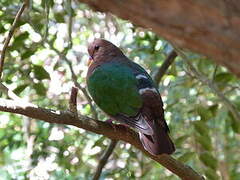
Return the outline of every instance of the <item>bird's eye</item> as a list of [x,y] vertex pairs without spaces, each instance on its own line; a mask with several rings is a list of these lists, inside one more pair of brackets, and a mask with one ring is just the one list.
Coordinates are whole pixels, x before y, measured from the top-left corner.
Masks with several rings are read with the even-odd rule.
[[99,45],[95,45],[94,50],[97,51],[99,50],[100,46]]

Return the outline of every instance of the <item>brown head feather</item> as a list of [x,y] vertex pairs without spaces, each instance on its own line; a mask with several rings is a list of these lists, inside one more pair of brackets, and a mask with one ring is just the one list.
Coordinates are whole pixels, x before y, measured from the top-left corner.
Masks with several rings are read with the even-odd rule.
[[123,54],[120,49],[110,42],[103,39],[96,39],[90,44],[89,44],[88,48],[88,52],[93,61],[106,61],[116,56],[122,56]]
[[91,61],[92,61],[90,67],[89,65],[88,75],[86,76],[90,75],[95,68],[103,63],[111,60],[116,57],[124,56],[124,55],[120,49],[110,42],[103,39],[96,39],[91,43],[90,43],[88,47],[88,51]]

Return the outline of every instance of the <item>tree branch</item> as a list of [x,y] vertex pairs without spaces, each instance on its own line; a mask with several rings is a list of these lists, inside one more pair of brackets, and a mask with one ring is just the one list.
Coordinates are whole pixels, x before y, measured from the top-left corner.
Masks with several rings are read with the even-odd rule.
[[176,54],[175,50],[172,50],[167,57],[164,62],[158,70],[154,76],[154,82],[155,80],[156,84],[159,84],[162,78],[171,64],[172,64],[177,56],[177,52]]
[[116,140],[111,140],[111,141],[106,150],[100,159],[100,160],[97,167],[96,171],[94,175],[93,180],[98,180],[102,172],[102,170],[106,164],[110,156],[114,150],[114,149],[116,146],[118,141]]
[[2,77],[2,73],[4,64],[5,54],[10,41],[12,37],[17,26],[17,24],[23,12],[28,5],[28,1],[25,1],[22,5],[18,12],[17,13],[17,14],[14,20],[10,30],[9,31],[4,43],[3,48],[1,53],[0,62],[0,78]]
[[103,135],[111,139],[117,140],[121,140],[131,144],[143,152],[147,156],[152,159],[156,161],[178,176],[184,180],[199,180],[204,178],[196,172],[190,167],[178,161],[169,155],[163,154],[164,155],[154,156],[145,151],[142,145],[136,132],[132,130],[119,125],[110,124],[105,122],[95,120],[91,118],[85,116],[79,115],[77,117],[69,111],[58,111],[49,109],[41,108],[35,105],[28,103],[22,103],[11,100],[8,100],[0,98],[0,111],[8,112],[17,114],[21,114],[31,118],[33,118],[47,122],[51,123],[71,125],[99,134]]

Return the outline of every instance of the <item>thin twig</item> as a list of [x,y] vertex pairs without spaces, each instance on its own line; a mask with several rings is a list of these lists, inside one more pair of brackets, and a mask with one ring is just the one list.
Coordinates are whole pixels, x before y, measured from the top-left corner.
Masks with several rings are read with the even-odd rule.
[[22,101],[22,99],[16,95],[13,91],[9,90],[5,85],[0,82],[0,91],[1,91],[5,94],[10,98],[13,100],[18,101]]
[[10,98],[11,99],[13,100],[17,103],[19,103],[25,106],[31,106],[35,107],[36,106],[30,103],[24,99],[23,99],[18,96],[12,91],[10,89],[0,82],[0,91]]
[[232,114],[235,119],[240,122],[240,114],[238,110],[236,108],[225,96],[219,89],[217,85],[206,76],[203,74],[197,71],[196,69],[190,61],[189,59],[181,50],[177,49],[176,50],[180,56],[184,59],[192,73],[194,74],[194,76],[204,84],[208,86],[218,97],[226,107]]
[[97,112],[92,103],[92,100],[88,93],[86,89],[80,85],[77,81],[77,77],[75,73],[74,72],[72,65],[72,63],[64,56],[66,58],[64,58],[67,63],[69,66],[72,76],[73,82],[74,80],[74,85],[80,89],[84,95],[88,102],[90,106],[92,114],[93,114],[93,118],[96,119],[98,118]]
[[45,30],[42,40],[42,42],[45,42],[47,40],[49,32],[49,14],[50,12],[49,1],[47,1],[43,2],[45,3],[45,15],[44,13],[45,17]]
[[88,93],[86,89],[80,85],[77,81],[77,77],[73,69],[73,67],[71,61],[68,59],[67,59],[66,55],[65,55],[59,51],[59,50],[54,47],[52,43],[49,43],[50,46],[52,50],[54,50],[58,55],[60,57],[67,63],[71,72],[72,79],[74,83],[75,86],[81,90],[87,100],[89,105],[90,105],[91,111],[94,119],[97,119],[98,117],[97,112],[92,103],[92,100]]
[[169,54],[164,62],[158,70],[154,76],[154,80],[156,84],[159,84],[162,78],[166,72],[167,70],[174,61],[177,56],[177,52],[176,54],[175,50],[172,50]]
[[5,40],[2,51],[0,59],[0,78],[2,77],[3,65],[4,67],[5,54],[10,41],[12,37],[17,26],[18,21],[19,21],[21,16],[28,4],[28,1],[25,1],[22,5],[18,12],[17,13],[12,25]]
[[76,116],[77,114],[77,98],[78,88],[74,87],[72,87],[70,96],[69,105],[69,110],[75,114]]
[[162,165],[175,174],[184,180],[200,180],[205,179],[190,167],[184,164],[170,156],[171,155],[164,154],[157,156],[152,155],[144,149],[137,133],[129,128],[126,128],[120,125],[110,124],[102,121],[98,121],[93,119],[79,114],[77,118],[73,113],[67,111],[63,111],[41,108],[35,105],[27,104],[20,103],[12,100],[8,100],[0,98],[0,111],[9,112],[16,114],[21,114],[31,118],[42,120],[46,122],[60,124],[71,125],[99,134],[103,135],[111,139],[120,140],[124,141],[134,146],[143,152],[147,156]]
[[68,49],[71,49],[72,47],[72,33],[73,17],[73,13],[72,4],[72,0],[68,0],[67,3],[67,9],[69,18],[68,23],[68,43],[69,41],[68,45]]
[[111,141],[106,150],[100,159],[100,160],[97,167],[96,171],[94,175],[93,180],[98,180],[102,172],[102,170],[106,164],[110,156],[114,150],[115,146],[116,148],[117,140],[111,140]]
[[212,81],[214,81],[218,68],[218,65],[215,65],[214,71],[212,77]]

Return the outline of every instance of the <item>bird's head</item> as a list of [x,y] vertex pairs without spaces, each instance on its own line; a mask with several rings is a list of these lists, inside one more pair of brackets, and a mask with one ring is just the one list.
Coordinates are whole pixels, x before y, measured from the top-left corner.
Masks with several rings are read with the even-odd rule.
[[90,57],[89,62],[89,64],[91,64],[95,62],[105,62],[110,60],[118,56],[122,56],[123,54],[120,49],[110,42],[103,39],[96,39],[91,43],[89,44],[88,48],[88,52]]

